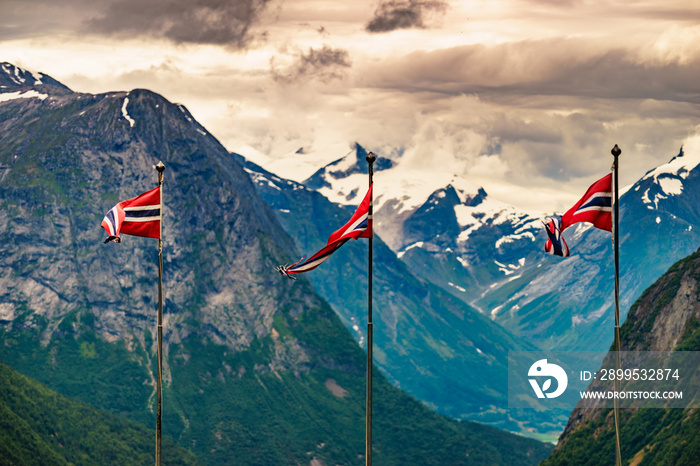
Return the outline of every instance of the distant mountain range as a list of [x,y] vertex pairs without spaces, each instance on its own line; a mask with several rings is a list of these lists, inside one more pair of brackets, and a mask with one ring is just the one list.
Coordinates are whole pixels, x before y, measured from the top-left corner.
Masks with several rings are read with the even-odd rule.
[[[373,267],[374,338],[376,363],[393,383],[438,411],[456,418],[476,420],[517,432],[558,434],[568,414],[564,412],[507,411],[507,370],[508,352],[534,350],[534,346],[520,342],[492,320],[445,290],[418,276],[389,249],[381,236],[375,236]],[[332,203],[319,193],[290,180],[281,179],[249,161],[245,165],[263,199],[272,207],[281,223],[297,242],[297,248],[310,256],[322,247],[333,230],[346,222],[352,214],[353,208]],[[304,275],[329,302],[361,345],[365,344],[367,313],[367,243],[360,240],[347,243],[319,268]],[[367,173],[362,177],[367,185]]]
[[[572,256],[566,259],[548,256],[543,252],[545,237],[541,222],[546,217],[544,213],[526,212],[492,199],[482,188],[454,174],[427,170],[423,173],[403,168],[399,150],[388,158],[378,167],[375,179],[375,223],[377,232],[412,273],[444,289],[502,325],[515,336],[537,347],[562,350],[606,349],[610,334],[599,329],[612,329],[612,293],[613,271],[610,234],[581,224],[565,232]],[[685,153],[682,149],[671,161],[649,172],[621,195],[621,297],[623,318],[635,298],[677,260],[693,252],[700,243],[700,219],[697,208],[700,189],[700,153]],[[301,183],[337,203],[352,204],[359,195],[357,186],[366,186],[365,149],[358,144],[356,150],[321,168]],[[623,171],[626,161],[624,152],[620,163]]]
[[[364,464],[364,354],[338,316],[305,277],[293,282],[273,272],[276,265],[294,260],[299,252],[240,164],[182,107],[146,89],[95,95],[74,92],[44,74],[26,72],[8,63],[0,63],[0,272],[0,361],[58,392],[149,426],[153,426],[154,342],[156,295],[156,241],[147,238],[125,237],[121,244],[101,244],[106,233],[98,226],[106,211],[120,200],[130,198],[155,186],[154,164],[160,160],[166,164],[164,191],[165,347],[164,434],[208,464],[229,464],[232,458],[244,464]],[[537,464],[551,449],[548,445],[476,423],[454,421],[435,413],[393,386],[377,371],[375,378],[374,450],[377,464]],[[415,338],[408,325],[422,320],[417,315],[401,316],[397,307],[381,317],[395,322],[396,349],[403,341],[416,342],[433,332],[433,352],[464,357],[453,349],[451,326],[459,322],[488,332],[483,341],[477,335],[462,343],[471,358],[495,358],[516,342],[490,321],[436,287],[426,286],[411,292],[432,305],[422,312],[441,313],[430,318],[438,327],[422,329]],[[397,363],[394,355],[377,353],[377,362]],[[435,390],[449,390],[439,377],[432,376]],[[346,286],[364,286],[353,275],[347,275]],[[477,387],[469,394],[498,397]],[[486,347],[491,336],[500,338],[498,347]],[[483,374],[462,374],[482,383]],[[412,372],[417,379],[425,366],[416,365]]]
[[[375,327],[375,332],[387,331],[374,339],[378,349],[378,364],[394,383],[439,411],[457,418],[478,420],[519,432],[554,434],[562,427],[566,414],[531,410],[517,411],[505,409],[504,365],[509,351],[521,349],[606,350],[613,331],[613,266],[610,234],[580,223],[565,233],[573,255],[567,259],[544,254],[543,214],[525,212],[490,198],[484,189],[454,174],[419,174],[402,168],[399,150],[389,158],[379,158],[375,168],[375,225],[380,241],[375,260],[375,300],[383,322]],[[700,246],[700,220],[695,209],[699,155],[681,152],[668,163],[651,171],[621,195],[621,259],[622,316],[623,320],[631,302],[675,261]],[[363,195],[367,185],[367,150],[356,143],[354,150],[320,169],[301,182],[285,179],[247,160],[247,168],[260,193],[295,240],[300,251],[309,255],[321,248],[333,228],[344,223]],[[327,273],[311,272],[307,276],[338,313],[362,345],[365,325],[365,251],[360,244],[347,244],[322,266]],[[294,157],[306,157],[301,151],[280,160],[291,167]],[[466,374],[483,374],[483,380],[476,384]],[[444,293],[462,301],[467,307],[456,306]],[[360,285],[346,286],[352,277],[359,277]],[[413,376],[416,367],[420,367],[421,377]],[[471,319],[453,321],[455,315]],[[499,326],[486,325],[488,319]]]

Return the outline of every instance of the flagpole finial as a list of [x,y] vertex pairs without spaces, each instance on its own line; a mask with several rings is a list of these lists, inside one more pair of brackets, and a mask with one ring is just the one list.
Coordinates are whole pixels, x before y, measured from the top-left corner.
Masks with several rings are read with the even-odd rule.
[[611,152],[614,157],[618,157],[621,153],[621,149],[619,148],[617,144],[614,144],[616,145],[612,148]]
[[159,161],[155,168],[159,173],[163,173],[165,169],[165,165],[161,162],[163,161]]
[[367,154],[366,159],[366,161],[371,164],[375,162],[376,158],[376,156],[371,151]]

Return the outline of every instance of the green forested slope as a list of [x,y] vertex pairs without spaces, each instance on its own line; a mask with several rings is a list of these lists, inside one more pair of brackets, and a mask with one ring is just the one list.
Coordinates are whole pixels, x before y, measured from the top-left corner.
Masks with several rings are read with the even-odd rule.
[[[114,465],[137,464],[149,464],[154,461],[155,443],[155,432],[139,424],[59,395],[41,384],[18,373],[0,362],[0,464],[17,465],[109,464]],[[182,465],[199,464],[194,455],[166,440],[163,446],[163,463],[170,465]]]

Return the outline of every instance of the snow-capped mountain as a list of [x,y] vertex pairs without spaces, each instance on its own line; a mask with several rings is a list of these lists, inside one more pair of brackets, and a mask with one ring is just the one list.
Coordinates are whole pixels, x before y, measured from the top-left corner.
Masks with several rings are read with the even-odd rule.
[[[509,288],[486,293],[476,301],[475,306],[493,309],[497,320],[507,327],[544,346],[566,349],[606,349],[613,330],[613,267],[611,234],[585,225],[580,225],[564,233],[573,254],[568,258],[546,257],[537,272],[514,281]],[[700,215],[697,207],[700,201],[700,151],[692,142],[668,163],[652,170],[626,190],[620,199],[620,279],[621,317],[623,321],[634,300],[675,262],[695,251],[700,245]]]
[[[532,410],[506,410],[507,364],[509,351],[535,350],[532,346],[511,335],[486,315],[427,280],[416,275],[382,240],[381,235],[375,235],[373,258],[374,346],[377,366],[395,384],[441,413],[462,419],[475,420],[510,430],[557,434],[568,414],[551,410],[543,414]],[[311,254],[323,246],[335,226],[342,225],[352,214],[355,206],[344,206],[331,202],[319,193],[291,180],[281,178],[234,154],[246,169],[261,195],[296,242],[299,254]],[[365,345],[367,310],[367,243],[363,241],[349,241],[318,269],[298,278],[308,280],[331,305],[361,345]]]
[[0,65],[0,102],[18,99],[37,98],[41,100],[45,99],[49,95],[59,95],[73,93],[69,88],[44,73],[28,71],[7,62],[2,62]]
[[[700,147],[696,147],[692,139],[690,146],[685,149],[681,148],[680,153],[670,161],[646,173],[644,177],[631,187],[631,191],[641,194],[641,200],[648,210],[661,211],[679,207],[676,203],[687,204],[684,200],[696,201],[698,192],[693,192],[692,180],[686,181],[700,163]],[[690,209],[687,214],[697,213],[697,210]]]
[[[438,250],[467,251],[468,238],[484,226],[491,225],[514,224],[513,233],[501,238],[496,247],[522,239],[534,240],[534,233],[539,227],[539,219],[544,215],[519,211],[514,207],[493,199],[487,195],[483,188],[450,171],[426,171],[407,168],[389,158],[379,157],[375,165],[375,181],[374,208],[376,215],[375,227],[390,247],[400,256],[410,249],[418,247],[430,251]],[[309,188],[316,190],[333,202],[344,204],[355,204],[360,193],[358,187],[367,184],[366,150],[357,143],[354,151],[323,167],[302,183]],[[434,234],[425,231],[426,226],[434,230]]]
[[[468,303],[473,303],[483,292],[496,289],[540,264],[543,259],[536,241],[544,214],[523,211],[490,197],[483,188],[452,172],[435,170],[428,172],[402,166],[400,157],[385,158],[380,156],[375,164],[375,229],[387,244],[416,274],[441,287]],[[331,201],[342,204],[355,204],[362,195],[358,186],[367,186],[366,150],[357,143],[354,151],[323,167],[302,183],[309,188],[317,190]],[[491,310],[481,310],[487,315]]]
[[[540,222],[546,215],[525,212],[490,198],[482,188],[452,173],[418,173],[402,168],[400,157],[381,158],[385,165],[375,167],[375,227],[377,232],[414,274],[444,288],[536,346],[561,349],[605,349],[608,339],[607,327],[611,329],[613,274],[610,234],[582,223],[564,233],[573,255],[565,259],[545,255],[542,248],[546,238]],[[669,162],[649,172],[621,194],[621,310],[623,318],[634,300],[675,262],[693,252],[700,244],[700,216],[698,212],[700,185],[700,146],[691,139],[684,150]],[[359,187],[367,185],[367,166],[364,148],[356,144],[356,150],[321,168],[302,183],[337,203],[356,204],[363,193]]]

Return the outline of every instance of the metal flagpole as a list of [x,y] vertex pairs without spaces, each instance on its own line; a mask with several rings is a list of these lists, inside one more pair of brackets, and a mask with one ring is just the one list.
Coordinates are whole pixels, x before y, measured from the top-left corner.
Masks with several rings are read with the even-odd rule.
[[[369,238],[368,249],[368,313],[367,336],[367,370],[366,393],[366,465],[372,466],[372,374],[373,358],[372,354],[373,346],[372,298],[372,269],[373,247],[373,230],[372,234]],[[370,151],[366,157],[369,167],[369,186],[372,186],[373,180],[373,164],[377,157]],[[368,228],[373,228],[372,222],[373,212],[373,202],[371,193],[368,212]]]
[[160,232],[158,246],[158,259],[159,263],[158,276],[158,306],[157,329],[157,354],[158,362],[157,385],[157,411],[156,418],[157,422],[156,431],[156,447],[155,462],[156,466],[161,466],[161,435],[162,413],[162,331],[163,309],[163,285],[162,280],[163,270],[162,247],[163,201],[163,174],[165,167],[161,160],[155,167],[158,172],[158,185],[160,188]]
[[[613,234],[615,281],[614,280],[615,306],[615,329],[614,336],[615,366],[616,372],[621,368],[620,353],[620,328],[619,305],[619,224],[618,173],[619,169],[618,160],[621,151],[616,143],[611,152],[614,157],[613,168],[614,200],[614,219]],[[614,414],[616,450],[616,466],[621,466],[620,416],[619,400],[616,396],[614,399]],[[620,390],[620,381],[615,377],[614,386],[615,393]]]

